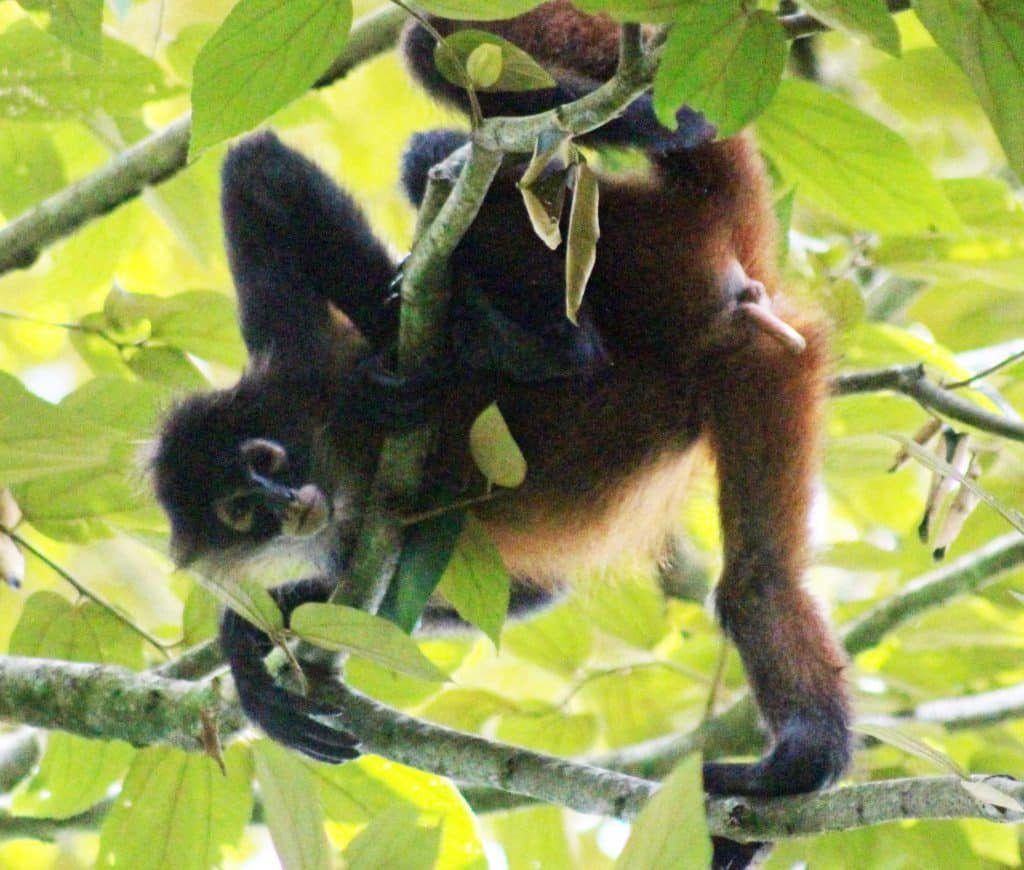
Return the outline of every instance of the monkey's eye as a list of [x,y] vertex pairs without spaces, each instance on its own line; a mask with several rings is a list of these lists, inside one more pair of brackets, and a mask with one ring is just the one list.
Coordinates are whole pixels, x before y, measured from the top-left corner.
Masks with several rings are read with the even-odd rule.
[[241,493],[217,501],[214,506],[216,517],[226,526],[236,532],[245,533],[251,531],[253,527],[256,502],[251,494]]
[[265,476],[270,477],[287,469],[288,463],[287,451],[278,443],[267,439],[259,438],[250,438],[241,443],[240,450],[243,460],[252,472]]

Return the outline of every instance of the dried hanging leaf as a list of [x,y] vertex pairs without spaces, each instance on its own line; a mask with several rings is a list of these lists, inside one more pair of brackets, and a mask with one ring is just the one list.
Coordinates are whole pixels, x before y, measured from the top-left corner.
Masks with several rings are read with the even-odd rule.
[[561,227],[560,223],[565,201],[566,185],[569,169],[554,172],[537,180],[530,187],[519,185],[528,216],[535,233],[552,250],[558,249],[562,241]]
[[566,313],[569,320],[577,326],[577,314],[581,306],[588,281],[596,261],[597,243],[600,235],[599,218],[599,189],[597,177],[584,161],[580,160],[575,169],[574,192],[569,222],[566,262]]
[[[944,518],[935,538],[933,556],[936,561],[943,559],[948,548],[959,535],[966,521],[981,500],[980,496],[966,484],[961,484]],[[968,480],[976,482],[980,477],[981,470],[977,454],[972,452],[965,475]]]

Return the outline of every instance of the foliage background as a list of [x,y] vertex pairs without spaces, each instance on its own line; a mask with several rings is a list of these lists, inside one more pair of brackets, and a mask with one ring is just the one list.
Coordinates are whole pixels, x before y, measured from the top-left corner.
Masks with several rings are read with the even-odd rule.
[[[10,486],[26,518],[17,532],[145,629],[168,643],[196,644],[215,629],[215,604],[186,573],[173,574],[163,553],[166,529],[136,470],[136,456],[161,409],[184,390],[231,382],[244,355],[235,327],[217,210],[217,174],[224,144],[208,148],[186,171],[48,249],[31,268],[0,277],[0,481]],[[820,78],[837,102],[822,103],[808,85],[787,84],[754,126],[777,174],[781,213],[791,217],[786,266],[791,286],[823,307],[833,320],[840,371],[925,361],[934,375],[956,381],[1024,350],[1024,222],[1019,185],[969,84],[910,12],[897,17],[903,53],[899,60],[843,34],[819,38]],[[624,565],[613,584],[585,583],[571,600],[528,622],[505,627],[499,656],[488,640],[465,637],[424,642],[427,654],[457,678],[442,689],[353,661],[348,678],[377,697],[436,721],[549,752],[570,755],[617,748],[696,726],[705,714],[721,641],[699,589],[719,566],[713,481],[703,477],[685,516],[698,592],[665,598],[650,564]],[[0,804],[0,867],[79,867],[113,856],[124,867],[258,865],[267,848],[264,830],[252,825],[237,839],[251,807],[250,779],[280,764],[272,746],[228,751],[226,780],[208,759],[164,748],[140,751],[54,732],[40,768]],[[116,151],[187,111],[192,60],[233,4],[219,0],[149,0],[105,9],[105,66],[80,68],[44,101],[21,100],[16,73],[43,70],[57,43],[39,30],[47,16],[0,2],[0,206],[7,219],[103,164]],[[307,786],[286,797],[294,808],[319,795],[331,844],[357,866],[371,866],[383,843],[400,849],[407,866],[482,867],[488,854],[495,866],[608,867],[626,837],[624,825],[535,807],[475,819],[450,783],[371,757],[337,770],[308,765]],[[931,551],[916,539],[930,474],[914,462],[889,474],[897,444],[886,433],[913,434],[927,414],[904,397],[874,393],[833,400],[815,530],[821,558],[808,579],[842,625],[932,568]],[[411,132],[454,123],[414,89],[391,53],[274,114],[271,125],[352,191],[397,255],[408,248],[414,216],[397,191],[398,158]],[[923,702],[1016,686],[1024,681],[1020,570],[983,591],[922,615],[858,657],[851,675],[861,716],[897,715]],[[163,660],[154,649],[31,555],[22,590],[0,587],[0,650],[145,668]],[[768,865],[782,868],[801,858],[814,867],[1019,866],[1020,831],[979,821],[902,823],[783,844]],[[1011,715],[987,728],[952,730],[911,720],[901,726],[972,772],[1024,772],[1024,727]],[[1022,447],[981,433],[984,487],[1006,508],[1022,509]],[[16,817],[66,818],[89,809],[127,775],[121,800],[99,828],[47,841],[21,837]],[[858,752],[852,780],[933,773],[934,763],[881,743]],[[1024,363],[987,377],[971,398],[1009,413],[1024,407]],[[949,558],[964,556],[1010,530],[1005,519],[984,504],[971,515]],[[720,706],[744,687],[739,661],[730,653],[717,699]],[[856,114],[842,130],[843,107],[855,107],[897,133],[909,148]],[[357,17],[377,4],[355,3]]]

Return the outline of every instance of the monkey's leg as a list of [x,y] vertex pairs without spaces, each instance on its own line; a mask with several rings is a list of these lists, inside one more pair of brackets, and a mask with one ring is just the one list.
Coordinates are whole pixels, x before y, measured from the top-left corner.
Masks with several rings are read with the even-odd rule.
[[[276,685],[264,661],[274,646],[266,634],[233,611],[227,610],[221,620],[220,643],[229,663],[241,705],[247,717],[261,728],[269,737],[318,761],[336,763],[359,756],[357,738],[349,732],[332,727],[313,717],[330,717],[335,711]],[[325,602],[334,585],[325,578],[313,578],[283,585],[269,590],[283,613],[286,625],[293,610],[304,602]]]
[[808,792],[825,786],[841,776],[851,755],[849,702],[843,676],[845,660],[817,606],[800,583],[807,556],[808,516],[818,452],[819,413],[824,393],[825,346],[819,330],[812,324],[799,327],[809,344],[804,353],[796,356],[761,334],[742,350],[719,360],[710,373],[707,400],[720,484],[720,509],[725,542],[725,567],[717,592],[718,612],[724,628],[739,650],[756,699],[775,740],[766,757],[753,764],[708,763],[704,769],[705,787],[710,793],[767,796]]

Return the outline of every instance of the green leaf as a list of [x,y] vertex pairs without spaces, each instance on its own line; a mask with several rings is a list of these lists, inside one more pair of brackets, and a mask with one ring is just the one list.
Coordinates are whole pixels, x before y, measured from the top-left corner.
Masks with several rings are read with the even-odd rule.
[[484,89],[493,86],[498,82],[503,72],[502,51],[498,45],[484,43],[474,48],[467,58],[465,66],[470,80],[477,89]]
[[414,525],[407,533],[398,568],[378,615],[395,623],[407,633],[412,632],[445,571],[463,528],[466,516],[465,511],[451,510]]
[[432,14],[451,19],[485,21],[509,18],[525,13],[540,5],[545,0],[423,0],[416,5]]
[[135,753],[135,749],[125,742],[93,740],[55,730],[47,735],[45,755],[31,780],[13,796],[10,809],[18,815],[36,818],[65,819],[84,812],[107,797],[111,787],[123,777]]
[[620,21],[643,22],[673,22],[685,6],[692,3],[692,0],[574,0],[574,4],[584,11],[592,14],[605,13]]
[[256,781],[263,801],[265,819],[283,870],[328,870],[332,867],[331,850],[324,828],[324,813],[317,795],[313,778],[307,766],[295,754],[268,740],[259,740],[252,745]]
[[962,778],[967,775],[964,769],[945,753],[921,741],[899,728],[872,723],[856,723],[852,728],[857,732],[868,736],[925,760],[942,770]]
[[183,645],[188,646],[195,645],[216,635],[218,631],[219,619],[219,607],[216,597],[203,586],[196,584],[192,588],[186,600],[183,612],[182,622],[183,634]]
[[277,604],[267,590],[253,581],[212,575],[203,579],[205,587],[227,606],[252,624],[270,635],[278,635],[284,627],[284,618]]
[[13,217],[63,187],[66,181],[63,159],[54,144],[50,132],[32,125],[9,124],[0,129],[0,209],[7,217]]
[[886,233],[910,235],[935,231],[957,230],[960,221],[940,186],[904,139],[877,121],[812,84],[788,80],[781,85],[774,101],[757,123],[758,143],[788,183],[796,186],[798,197],[804,197],[854,226]]
[[1024,20],[1018,0],[989,0],[983,3],[964,0],[916,0],[914,7],[918,16],[944,51],[959,64],[967,75],[1005,151],[1011,165],[1019,176],[1024,176],[1024,120],[1019,109],[1024,102]]
[[99,855],[96,866],[131,868],[135,870],[205,870],[222,862],[222,847],[237,844],[251,816],[253,799],[249,782],[252,775],[252,760],[247,747],[237,744],[228,749],[224,757],[228,776],[223,774],[215,761],[207,756],[165,747],[145,749],[137,754],[115,804],[106,817],[101,830]]
[[629,840],[615,865],[616,870],[669,870],[673,868],[700,868],[709,866],[711,859],[711,844],[705,817],[700,755],[692,755],[683,760],[663,782],[660,789],[648,803],[634,822]]
[[519,487],[524,481],[527,473],[526,460],[515,441],[496,403],[492,402],[476,419],[471,427],[469,435],[470,452],[479,470],[490,483],[509,488]]
[[49,4],[51,17],[49,31],[55,36],[73,49],[95,60],[100,59],[102,44],[102,28],[103,0],[50,0]]
[[763,10],[745,11],[749,5],[739,0],[719,3],[692,3],[683,7],[667,40],[654,82],[654,106],[658,117],[669,129],[676,129],[676,111],[684,105],[704,113],[723,137],[734,135],[766,107],[774,95],[783,71],[788,50],[784,31],[775,16]]
[[201,51],[195,63],[192,95],[193,125],[190,154],[193,158],[208,146],[251,128],[280,108],[307,91],[338,55],[345,44],[352,20],[351,0],[290,0],[286,4],[275,0],[240,0]]
[[[26,602],[11,638],[9,650],[10,654],[73,661],[99,662],[138,669],[143,665],[142,639],[107,610],[91,602],[75,605],[53,592],[44,591],[33,594]],[[56,731],[47,739],[45,753],[34,776],[13,798],[12,809],[20,815],[43,818],[67,818],[85,811],[106,797],[109,788],[123,776],[135,751],[127,743],[92,740]]]
[[440,847],[442,828],[437,824],[426,827],[418,825],[420,813],[415,807],[400,804],[381,813],[349,844],[344,853],[346,870],[375,870],[386,867],[390,870],[418,870],[422,868],[434,867]]
[[478,627],[498,646],[502,627],[507,616],[510,596],[510,578],[499,553],[482,525],[470,515],[467,520],[454,552],[439,585],[439,590],[452,605],[463,619]]
[[107,463],[117,435],[84,420],[78,414],[69,414],[33,395],[13,376],[0,371],[0,477],[5,483],[12,484],[57,472],[99,467]]
[[129,370],[145,381],[190,392],[206,389],[209,385],[204,375],[186,355],[178,349],[166,347],[143,347],[130,354],[125,362]]
[[571,208],[567,233],[566,270],[566,313],[569,320],[577,326],[577,316],[591,274],[596,261],[598,239],[600,235],[599,216],[599,186],[597,176],[584,161],[580,160],[576,165]]
[[156,63],[120,41],[104,38],[102,46],[103,61],[97,62],[74,51],[28,23],[18,23],[0,34],[0,119],[50,122],[63,119],[93,119],[98,110],[114,116],[130,114],[148,102],[172,95],[179,90],[166,85],[162,71]]
[[425,657],[413,640],[393,623],[362,611],[342,605],[312,603],[301,605],[291,616],[290,627],[299,637],[325,649],[352,653],[391,670],[423,680],[438,682],[448,680],[447,676]]
[[900,35],[892,16],[883,0],[802,0],[801,6],[817,18],[834,29],[844,30],[867,37],[876,48],[896,56],[900,54]]
[[598,719],[593,713],[568,714],[557,710],[545,711],[529,711],[523,712],[507,713],[501,716],[494,734],[499,740],[554,755],[569,757],[582,754],[593,748],[598,735]]
[[189,291],[166,297],[131,293],[115,285],[104,302],[104,314],[110,327],[119,330],[128,330],[142,323],[146,326],[147,343],[160,343],[191,353],[208,360],[239,368],[245,363],[246,355],[240,338],[235,304],[227,295],[211,291]]
[[[509,92],[533,90],[554,87],[555,82],[551,75],[518,46],[494,34],[474,29],[456,31],[444,39],[444,43],[436,46],[434,52],[435,64],[443,76],[460,87],[466,86],[466,74],[476,90]],[[471,68],[471,62],[478,67],[481,78]]]

